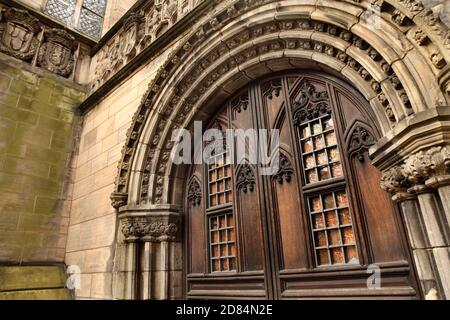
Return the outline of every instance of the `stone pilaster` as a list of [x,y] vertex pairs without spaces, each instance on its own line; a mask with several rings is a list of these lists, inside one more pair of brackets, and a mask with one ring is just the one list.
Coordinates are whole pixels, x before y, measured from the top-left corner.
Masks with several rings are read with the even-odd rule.
[[181,255],[181,251],[173,254],[174,250],[179,247],[175,244],[180,243],[180,218],[179,213],[169,208],[161,208],[135,209],[131,210],[123,209],[120,214],[121,224],[121,230],[126,248],[125,267],[124,277],[118,279],[116,285],[124,288],[124,299],[140,299],[144,300],[155,299],[162,300],[179,298],[181,294],[174,294],[172,287],[181,287],[177,282],[182,280],[178,277],[173,277],[176,272],[175,261]]
[[[390,192],[394,195],[393,199],[400,203],[410,242],[413,252],[422,287],[426,297],[431,299],[436,297],[433,290],[437,292],[438,297],[444,299],[450,299],[450,250],[449,221],[450,195],[449,172],[450,164],[449,147],[445,145],[422,150],[408,157],[401,166],[397,166],[383,173],[382,184],[383,189]],[[436,281],[436,288],[431,288],[432,281]]]

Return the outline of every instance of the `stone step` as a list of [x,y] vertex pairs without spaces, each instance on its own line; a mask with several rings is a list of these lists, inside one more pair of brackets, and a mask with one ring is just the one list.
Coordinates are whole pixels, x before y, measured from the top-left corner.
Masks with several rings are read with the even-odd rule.
[[0,266],[0,300],[66,300],[71,299],[71,293],[66,287],[67,276],[62,266]]

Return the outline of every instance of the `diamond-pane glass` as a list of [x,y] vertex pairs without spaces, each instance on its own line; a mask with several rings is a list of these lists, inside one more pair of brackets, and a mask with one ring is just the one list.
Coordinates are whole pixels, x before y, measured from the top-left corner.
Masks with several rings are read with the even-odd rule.
[[82,8],[81,10],[79,23],[78,28],[80,31],[95,38],[99,38],[101,35],[103,23],[103,18],[88,10],[89,9]]
[[46,4],[43,12],[65,23],[70,25],[75,11],[75,4],[76,0],[48,0]]
[[106,0],[84,0],[83,5],[83,7],[93,12],[102,17],[104,16],[106,7]]

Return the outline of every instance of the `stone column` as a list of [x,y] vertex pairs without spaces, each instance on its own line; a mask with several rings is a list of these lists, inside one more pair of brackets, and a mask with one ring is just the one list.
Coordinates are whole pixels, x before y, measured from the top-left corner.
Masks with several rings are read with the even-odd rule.
[[[397,193],[404,193],[406,188],[408,194],[417,197],[418,207],[401,203],[407,227],[410,240],[423,290],[428,299],[438,298],[443,299],[450,299],[450,194],[450,174],[450,146],[439,146],[420,151],[407,157],[402,166],[397,166],[383,173],[382,187],[393,194],[394,198],[402,198]],[[432,283],[427,280],[431,274],[432,269],[436,284],[435,293],[426,283]],[[411,219],[411,214],[420,207],[420,219]],[[425,246],[418,251],[417,243],[421,246],[421,241]],[[422,235],[419,234],[419,225],[422,231]],[[423,235],[423,242],[420,240]]]
[[426,235],[420,207],[417,197],[417,195],[409,193],[408,190],[411,185],[404,175],[401,167],[395,167],[383,173],[381,184],[382,188],[393,195],[393,200],[399,204],[407,233],[421,288],[424,294],[426,299],[437,299],[438,287],[434,267],[432,253],[430,249],[430,245]]
[[179,213],[160,208],[157,212],[153,209],[135,209],[132,211],[125,211],[121,212],[122,232],[124,234],[127,245],[127,252],[125,265],[127,272],[124,281],[126,299],[140,299],[147,300],[154,299],[163,300],[172,298],[170,287],[172,282],[171,275],[173,274],[171,266],[173,265],[171,251],[172,244],[180,239],[178,233],[180,220]]

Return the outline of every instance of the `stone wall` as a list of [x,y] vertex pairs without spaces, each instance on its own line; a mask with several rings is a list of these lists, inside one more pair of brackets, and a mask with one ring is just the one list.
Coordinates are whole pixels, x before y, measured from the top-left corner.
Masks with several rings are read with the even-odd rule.
[[75,160],[75,174],[73,192],[73,202],[70,218],[69,235],[67,244],[66,265],[78,265],[81,270],[81,289],[76,292],[77,299],[108,299],[113,298],[112,281],[113,272],[116,234],[118,225],[117,214],[109,198],[114,189],[114,184],[121,153],[132,118],[140,103],[142,98],[159,67],[165,60],[170,50],[168,49],[119,86],[89,112],[85,114],[79,150]]
[[57,263],[64,263],[69,216],[69,207],[70,203],[67,199],[68,185],[64,182],[69,174],[69,161],[74,144],[74,130],[79,124],[79,117],[77,113],[77,107],[85,97],[85,89],[69,81],[0,53],[0,264]]

